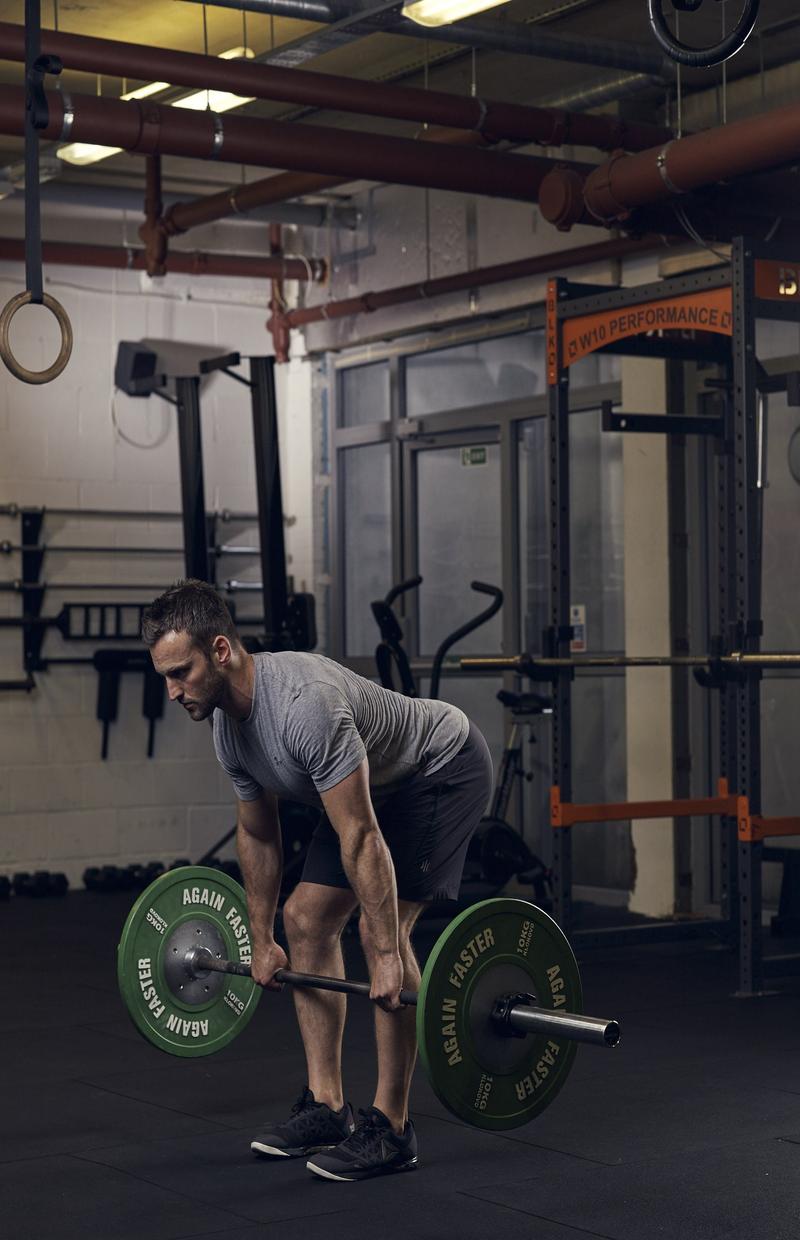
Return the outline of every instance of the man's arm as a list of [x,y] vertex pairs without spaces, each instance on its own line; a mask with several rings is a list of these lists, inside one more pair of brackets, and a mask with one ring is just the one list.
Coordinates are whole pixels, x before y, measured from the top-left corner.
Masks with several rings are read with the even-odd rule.
[[332,788],[320,794],[328,819],[339,837],[343,867],[360,905],[368,939],[372,981],[371,997],[385,1007],[393,1010],[399,1006],[399,993],[402,985],[403,969],[398,947],[398,915],[396,881],[392,859],[377,822],[369,791],[368,762],[365,758],[352,773]]
[[258,799],[247,801],[237,800],[237,847],[247,899],[253,946],[252,972],[255,981],[272,989],[279,988],[277,984],[270,984],[273,973],[287,964],[285,955],[274,939],[274,926],[283,866],[282,841],[276,796],[264,790]]

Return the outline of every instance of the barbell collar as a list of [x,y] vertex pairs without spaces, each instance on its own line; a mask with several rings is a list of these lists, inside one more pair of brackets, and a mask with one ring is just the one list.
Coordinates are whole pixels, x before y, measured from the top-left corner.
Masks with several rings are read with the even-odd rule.
[[[506,1005],[499,996],[491,1013],[495,1022],[505,1024],[520,1034],[538,1033],[599,1046],[615,1047],[620,1039],[620,1027],[618,1022],[580,1014],[554,1011],[525,1004]],[[370,997],[370,983],[365,983],[280,969],[274,974],[278,983]],[[205,947],[193,947],[185,953],[185,967],[191,980],[201,980],[210,972],[224,973],[252,977],[250,965],[216,957]],[[401,989],[400,1000],[402,1006],[417,1006],[418,993]]]

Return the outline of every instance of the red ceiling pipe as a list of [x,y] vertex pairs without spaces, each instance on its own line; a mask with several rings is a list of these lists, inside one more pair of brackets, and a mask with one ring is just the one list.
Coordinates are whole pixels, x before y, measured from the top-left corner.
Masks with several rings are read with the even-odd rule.
[[160,277],[165,274],[168,248],[167,236],[159,226],[163,211],[161,183],[161,156],[147,156],[146,163],[145,220],[139,231],[139,235],[145,246],[147,274],[151,277]]
[[[309,267],[305,261],[289,258],[275,258],[256,255],[233,255],[196,252],[190,253],[172,251],[166,261],[166,272],[183,274],[271,279],[276,278],[309,280]],[[116,269],[147,270],[146,250],[124,247],[112,247],[54,242],[43,242],[42,257],[45,263]],[[24,244],[22,240],[0,239],[0,261],[24,261]],[[325,270],[324,260],[312,259],[308,260],[314,279],[320,279]]]
[[[533,141],[552,146],[569,144],[595,146],[603,150],[622,149],[640,150],[670,139],[672,131],[648,124],[629,124],[616,118],[523,106],[444,93],[355,80],[336,76],[177,51],[46,30],[41,30],[41,52],[60,56],[66,68],[145,80],[162,80],[177,86],[219,89],[273,101],[481,131],[499,140]],[[0,58],[25,61],[24,26],[0,22]]]
[[258,207],[287,201],[306,194],[318,193],[342,184],[342,177],[329,177],[311,173],[298,173],[294,172],[275,175],[229,189],[191,201],[176,203],[169,208],[161,223],[168,236],[183,233],[194,227],[234,215],[241,214]]
[[[266,325],[272,336],[276,362],[281,363],[288,361],[290,346],[290,331],[286,318],[283,282],[279,277],[271,281],[270,316]],[[269,230],[270,252],[274,258],[282,254],[281,227],[279,223],[272,223]]]
[[[343,179],[365,179],[534,202],[541,182],[553,165],[551,160],[436,144],[435,150],[414,140],[260,119],[227,116],[157,105],[147,100],[124,101],[92,96],[72,96],[70,101],[74,119],[69,135],[70,140],[115,146],[143,154],[170,154],[206,160],[213,159],[336,175]],[[0,133],[22,134],[24,125],[24,89],[17,87],[0,86]],[[56,90],[48,93],[50,122],[39,134],[45,140],[64,140],[64,97]]]
[[794,104],[685,137],[634,155],[618,152],[587,176],[572,169],[555,169],[541,186],[540,205],[544,216],[563,230],[577,223],[608,224],[626,219],[635,208],[658,203],[668,198],[740,176],[778,167],[800,157],[800,105]]
[[397,305],[537,275],[541,275],[665,247],[664,237],[648,236],[634,239],[623,238],[546,254],[380,291],[288,312],[284,317],[287,327],[296,328],[312,323],[374,311]]
[[[265,178],[191,201],[175,203],[168,210],[160,225],[168,236],[183,233],[194,227],[267,205],[290,200],[303,194],[318,193],[342,184],[341,177],[326,177],[313,174],[287,173]],[[461,130],[429,129],[420,131],[415,137],[418,141],[447,142],[457,145],[486,145],[488,140],[482,135]]]

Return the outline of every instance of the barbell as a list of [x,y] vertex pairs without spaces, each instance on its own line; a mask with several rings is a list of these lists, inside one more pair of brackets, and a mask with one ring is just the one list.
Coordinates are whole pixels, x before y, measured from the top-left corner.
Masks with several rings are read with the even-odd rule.
[[[569,942],[554,920],[543,910],[521,899],[497,898],[480,902],[459,914],[439,936],[425,964],[419,992],[401,991],[401,1003],[416,1007],[416,1026],[421,1061],[436,1095],[452,1113],[476,1127],[499,1130],[526,1124],[550,1104],[567,1079],[579,1042],[613,1048],[620,1039],[619,1022],[583,1015],[580,973]],[[262,991],[251,978],[252,945],[244,890],[229,874],[201,867],[183,867],[161,875],[138,898],[125,922],[118,949],[117,967],[120,992],[136,1028],[154,1047],[180,1057],[206,1056],[221,1050],[244,1030],[254,1013]],[[369,983],[281,970],[274,975],[280,983],[369,997]]]
[[626,655],[612,655],[544,656],[525,653],[513,656],[464,657],[459,660],[461,670],[477,672],[508,671],[536,677],[538,673],[556,672],[562,669],[608,668],[673,667],[721,669],[732,674],[741,669],[800,668],[800,652],[734,652],[724,656],[698,655],[644,656]]

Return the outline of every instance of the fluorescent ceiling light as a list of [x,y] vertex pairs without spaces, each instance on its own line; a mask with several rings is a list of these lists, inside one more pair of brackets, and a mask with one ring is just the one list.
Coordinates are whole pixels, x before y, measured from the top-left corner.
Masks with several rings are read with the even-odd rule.
[[128,101],[137,99],[146,98],[152,95],[168,88],[170,84],[166,82],[151,82],[121,95],[122,101]]
[[227,92],[210,89],[201,91],[176,101],[171,105],[180,108],[203,111],[208,110],[217,113],[221,113],[253,101],[254,97],[243,97]]
[[509,0],[406,0],[402,9],[402,15],[423,26],[436,27],[446,25],[498,6]]
[[76,142],[60,147],[56,152],[58,158],[73,165],[84,166],[102,160],[120,152],[123,148],[98,145],[80,142]]
[[253,97],[242,97],[228,92],[211,89],[206,89],[175,101],[172,106],[180,108],[202,111],[209,110],[216,113],[220,113],[253,101]]
[[255,53],[250,47],[238,46],[227,50],[218,54],[220,59],[254,59]]
[[[203,111],[208,109],[218,113],[226,111],[252,101],[252,97],[241,97],[229,92],[213,90],[200,91],[173,102],[172,106]],[[107,158],[121,152],[123,148],[83,143],[71,143],[58,149],[56,153],[59,159],[77,166],[84,166]],[[153,82],[123,94],[121,98],[126,101],[146,98],[169,88],[170,84],[166,82]],[[253,49],[239,45],[218,55],[224,59],[254,59]]]
[[[205,89],[175,101],[172,106],[193,110],[210,110],[216,113],[220,113],[253,101],[253,97],[242,97],[230,92],[209,89]],[[254,51],[248,47],[238,46],[227,50],[219,54],[219,58],[226,59],[254,59]]]

